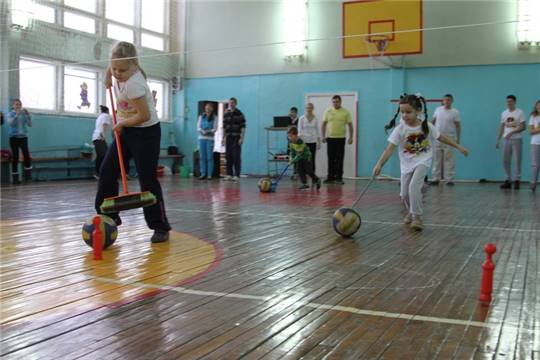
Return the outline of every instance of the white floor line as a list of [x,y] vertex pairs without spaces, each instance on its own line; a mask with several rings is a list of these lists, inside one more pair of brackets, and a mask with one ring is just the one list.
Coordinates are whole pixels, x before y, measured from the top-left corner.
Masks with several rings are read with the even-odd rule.
[[[490,328],[508,328],[517,329],[521,332],[526,332],[535,335],[536,333],[540,334],[540,330],[522,328],[515,325],[505,324],[498,322],[488,322],[427,316],[411,314],[369,310],[352,307],[305,302],[299,301],[299,305],[316,309],[346,312],[359,315],[388,318],[392,318],[413,321],[419,321],[452,325],[458,325],[467,327]],[[244,294],[217,292],[187,289],[183,287],[179,287],[128,281],[103,277],[87,275],[88,279],[108,283],[125,286],[133,286],[141,288],[166,290],[189,295],[206,296],[230,298],[254,300],[263,302],[271,300],[272,296],[261,296]]]
[[[283,215],[279,214],[257,213],[241,211],[232,212],[230,211],[225,211],[203,210],[189,209],[169,208],[167,206],[166,211],[207,213],[229,215],[255,216],[262,217],[271,217],[287,219],[292,219],[292,218],[305,220],[330,221],[330,217],[300,216],[287,214]],[[432,223],[424,223],[424,226],[430,227],[471,230],[481,230],[504,231],[517,232],[536,233],[540,233],[540,229],[526,229],[488,226],[468,225],[442,224]],[[88,206],[77,203],[71,203],[60,201],[47,201],[25,200],[0,198],[0,202],[4,201],[30,203],[47,205],[48,204],[53,204],[69,206],[88,207],[93,207],[93,204],[89,204]],[[362,219],[363,223],[380,225],[403,226],[402,222],[379,221],[367,220]]]

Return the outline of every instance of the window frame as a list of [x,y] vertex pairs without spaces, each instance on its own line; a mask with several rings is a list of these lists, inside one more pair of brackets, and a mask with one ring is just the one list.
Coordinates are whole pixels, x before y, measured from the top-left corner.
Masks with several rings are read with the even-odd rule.
[[[134,0],[135,11],[134,12],[135,19],[133,25],[129,25],[112,19],[108,19],[105,12],[107,0],[96,0],[96,12],[94,13],[66,5],[63,0],[33,0],[35,3],[52,8],[55,12],[55,22],[51,23],[36,19],[31,20],[52,26],[55,26],[61,29],[72,31],[89,36],[94,36],[105,39],[114,40],[107,37],[107,24],[111,24],[128,28],[134,32],[134,40],[133,42],[136,46],[155,51],[161,51],[155,49],[142,46],[141,37],[143,33],[162,38],[164,42],[164,49],[162,52],[170,51],[171,31],[170,27],[171,23],[170,15],[171,11],[171,0],[164,0],[164,32],[158,32],[148,29],[142,27],[142,16],[141,12],[142,4],[142,0]],[[70,28],[64,27],[64,14],[66,11],[81,16],[87,17],[93,19],[95,23],[95,34]]]
[[[55,23],[33,19],[34,22],[38,22],[50,27],[79,34],[83,36],[91,36],[109,41],[116,41],[107,37],[107,23],[127,28],[134,32],[134,44],[138,47],[162,53],[166,53],[170,48],[171,34],[170,30],[171,20],[170,16],[172,0],[164,0],[164,29],[163,33],[144,28],[142,28],[142,18],[141,14],[142,0],[135,0],[135,20],[134,25],[129,25],[113,20],[107,19],[105,13],[106,0],[96,0],[96,12],[93,13],[66,5],[63,0],[32,0],[37,4],[49,7],[54,10]],[[53,66],[55,71],[54,98],[54,104],[53,109],[45,109],[28,107],[32,112],[50,115],[84,118],[94,118],[100,113],[98,104],[104,104],[108,96],[106,90],[99,85],[97,90],[96,109],[95,113],[90,113],[66,111],[64,95],[65,77],[65,67],[74,67],[97,73],[97,84],[103,83],[105,69],[97,66],[72,64],[64,60],[29,54],[21,53],[16,61],[25,60]],[[64,26],[64,12],[70,12],[80,16],[84,16],[93,19],[95,23],[95,33],[93,34]],[[169,80],[157,77],[150,77],[150,81],[162,82],[165,86],[164,109],[167,115],[158,120],[165,122],[172,122],[172,87]],[[141,41],[143,33],[162,38],[164,42],[164,51],[142,46]],[[20,96],[20,70],[17,77],[17,91]]]
[[[100,85],[103,83],[102,76],[103,70],[99,68],[86,66],[82,66],[75,64],[72,65],[68,63],[60,65],[62,70],[61,73],[61,83],[58,84],[57,88],[62,90],[61,103],[61,107],[59,107],[59,113],[65,115],[72,115],[94,117],[99,114],[99,105],[103,104],[103,97],[105,94],[105,92]],[[77,70],[96,73],[96,89],[95,112],[82,112],[76,111],[66,110],[65,101],[65,96],[64,92],[65,88],[65,84],[66,68],[72,68]]]

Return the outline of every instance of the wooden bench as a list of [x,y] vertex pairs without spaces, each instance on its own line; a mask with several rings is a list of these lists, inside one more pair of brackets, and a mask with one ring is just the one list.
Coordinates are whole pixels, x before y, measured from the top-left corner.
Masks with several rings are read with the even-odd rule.
[[170,167],[173,174],[175,174],[179,173],[179,169],[183,162],[184,155],[182,154],[177,154],[173,155],[169,154],[166,153],[167,149],[162,148],[161,151],[160,156],[160,160],[165,159],[171,159],[172,161],[171,167]]
[[[39,181],[44,180],[51,180],[91,178],[94,174],[94,163],[90,157],[82,156],[81,151],[81,146],[56,146],[31,150],[32,162],[33,167],[32,174],[33,180]],[[160,159],[168,159],[172,160],[171,170],[173,174],[178,173],[184,156],[182,154],[172,155],[166,154],[166,149],[161,149]],[[2,159],[2,172],[10,171],[10,160]],[[2,176],[2,182],[10,182],[10,176],[5,176],[5,180]],[[56,176],[49,175],[54,172],[65,172],[65,174],[59,174]],[[19,161],[22,167],[23,160],[21,155]],[[51,166],[54,164],[60,164],[56,166]],[[44,177],[43,173],[48,173]]]

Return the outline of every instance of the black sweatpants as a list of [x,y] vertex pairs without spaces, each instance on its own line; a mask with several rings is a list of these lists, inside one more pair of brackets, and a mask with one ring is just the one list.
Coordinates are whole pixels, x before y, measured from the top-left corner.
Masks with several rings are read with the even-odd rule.
[[317,172],[316,171],[316,164],[315,166],[316,159],[317,143],[306,143],[306,144],[310,150],[310,151],[312,155],[311,162],[313,169],[313,173]]
[[104,140],[94,140],[93,142],[96,153],[95,166],[95,173],[98,177],[100,175],[100,171],[101,165],[104,159],[108,149],[107,142]]
[[313,168],[313,166],[310,160],[306,159],[299,159],[296,163],[299,176],[302,183],[303,184],[307,184],[307,179],[306,175],[310,176],[313,182],[317,182],[318,178],[314,173]]
[[240,176],[241,168],[241,145],[239,144],[240,136],[235,136],[228,135],[226,138],[226,159],[227,175],[232,176]]
[[342,180],[343,174],[343,166],[345,151],[345,138],[327,138],[327,144],[328,166],[328,179],[333,180]]
[[14,175],[18,174],[19,153],[19,149],[21,149],[23,153],[23,160],[24,168],[28,170],[31,169],[31,161],[28,146],[28,137],[10,137],[10,144],[12,155],[12,174]]
[[[122,150],[125,162],[128,163],[131,158],[133,158],[138,174],[138,178],[141,191],[149,191],[157,198],[157,204],[143,208],[145,219],[147,224],[150,229],[167,231],[171,229],[166,216],[162,190],[156,173],[159,157],[161,133],[160,124],[151,126],[142,128],[132,127],[123,128],[121,135]],[[95,208],[98,214],[101,212],[99,208],[105,198],[117,196],[119,192],[118,176],[120,172],[117,149],[115,141],[112,144],[108,149],[102,164],[100,176],[98,184],[98,189],[95,200]],[[119,213],[106,214],[115,220],[119,219]]]

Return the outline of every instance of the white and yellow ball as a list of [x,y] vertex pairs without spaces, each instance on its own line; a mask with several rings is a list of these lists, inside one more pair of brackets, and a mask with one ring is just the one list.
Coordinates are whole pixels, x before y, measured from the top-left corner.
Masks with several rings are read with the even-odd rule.
[[359,229],[361,225],[361,218],[359,214],[354,210],[350,208],[343,207],[335,211],[332,218],[332,225],[335,232],[341,236],[346,237],[350,237],[356,233]]
[[[100,225],[100,229],[103,235],[103,249],[105,249],[112,245],[116,240],[118,234],[116,222],[107,216],[103,215],[99,215],[101,219]],[[93,222],[94,215],[83,225],[82,232],[82,236],[84,241],[88,246],[93,247],[93,233],[95,228]]]

